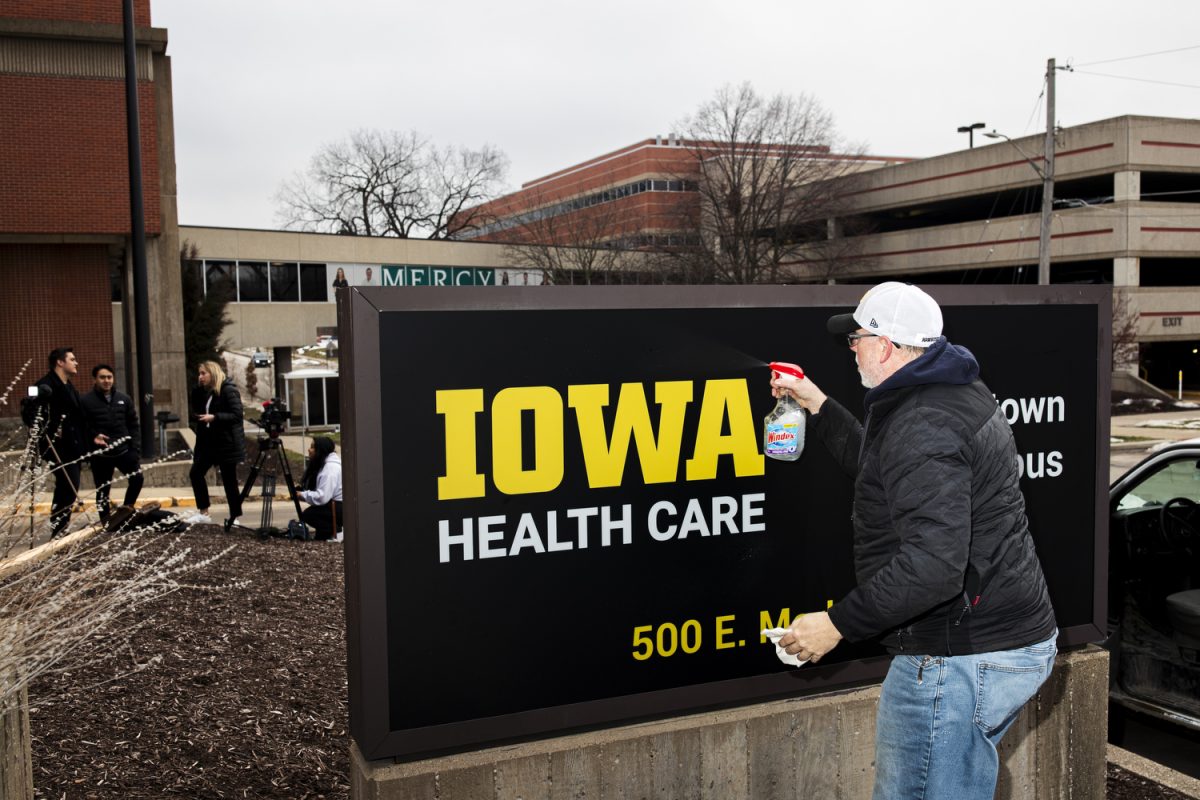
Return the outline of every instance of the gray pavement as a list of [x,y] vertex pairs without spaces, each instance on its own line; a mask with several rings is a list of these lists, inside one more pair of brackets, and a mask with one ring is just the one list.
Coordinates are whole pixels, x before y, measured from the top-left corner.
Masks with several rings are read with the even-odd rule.
[[1200,437],[1200,409],[1126,415],[1111,417],[1110,434],[1114,440],[1110,446],[1110,464],[1109,477],[1110,483],[1143,458],[1156,445]]
[[[158,503],[163,509],[186,517],[196,512],[194,492],[186,484],[173,486],[144,486],[136,504],[140,508],[152,502]],[[289,520],[297,518],[296,509],[288,497],[286,485],[280,478],[271,505],[271,527],[285,528]],[[255,485],[243,506],[243,512],[238,521],[239,525],[256,530],[262,526],[264,504],[259,483]],[[80,492],[80,502],[73,515],[70,528],[73,530],[98,521],[94,501],[94,491],[86,488]],[[210,504],[209,515],[215,524],[223,524],[229,516],[229,506],[222,487],[209,480]],[[280,436],[285,449],[297,453],[305,454],[313,436],[296,434]],[[35,495],[35,514],[49,515],[52,491],[42,491]],[[112,500],[119,503],[124,494],[124,483],[118,478],[111,492]],[[253,435],[248,426],[247,435]],[[301,475],[294,475],[297,481]],[[44,488],[53,490],[51,485]]]

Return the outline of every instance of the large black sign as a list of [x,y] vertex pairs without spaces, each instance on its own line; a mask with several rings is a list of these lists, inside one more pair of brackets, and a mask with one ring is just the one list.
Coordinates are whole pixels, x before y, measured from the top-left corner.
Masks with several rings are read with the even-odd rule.
[[[762,456],[763,419],[773,407],[767,361],[796,361],[829,394],[858,412],[864,395],[850,349],[825,333],[825,318],[855,305],[863,287],[538,289],[359,289],[345,294],[339,313],[344,346],[346,444],[352,734],[368,758],[425,754],[553,731],[850,684],[881,675],[882,652],[875,644],[840,645],[817,666],[786,668],[759,632],[835,602],[854,586],[850,521],[852,483],[817,442],[809,442],[798,462],[781,462]],[[1097,288],[931,289],[943,305],[948,337],[973,351],[1017,438],[1029,513],[1066,645],[1098,639],[1102,628],[1107,454],[1108,294]]]

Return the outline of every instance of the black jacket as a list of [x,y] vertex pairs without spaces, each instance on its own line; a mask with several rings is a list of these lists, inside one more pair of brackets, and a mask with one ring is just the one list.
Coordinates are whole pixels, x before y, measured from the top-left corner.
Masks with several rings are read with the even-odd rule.
[[[191,421],[196,433],[195,453],[206,456],[217,463],[230,461],[239,462],[245,459],[243,408],[238,390],[232,380],[226,379],[217,394],[213,394],[203,387],[193,389],[190,399]],[[213,400],[207,411],[215,416],[213,423],[205,424],[195,418],[206,413],[206,404],[211,394]]]
[[130,451],[139,455],[141,450],[140,433],[135,405],[130,397],[114,389],[109,399],[98,389],[83,394],[80,399],[86,422],[85,442],[89,450],[101,447],[93,442],[97,434],[107,434],[110,443],[123,438],[129,437],[128,441],[105,451],[103,457],[115,458]]
[[85,423],[78,393],[74,385],[59,378],[56,372],[52,370],[37,382],[50,388],[49,400],[42,401],[44,422],[38,444],[38,451],[45,460],[60,464],[80,458],[85,451],[84,440]]
[[866,395],[867,421],[861,426],[845,408],[828,399],[811,422],[815,432],[855,482],[853,525],[857,587],[829,610],[831,621],[852,642],[880,636],[890,651],[932,655],[959,655],[1010,649],[1040,642],[1054,633],[1055,619],[1026,518],[1024,500],[1018,484],[1017,453],[1012,433],[991,392],[978,378],[979,366],[969,351],[940,339],[923,354]]

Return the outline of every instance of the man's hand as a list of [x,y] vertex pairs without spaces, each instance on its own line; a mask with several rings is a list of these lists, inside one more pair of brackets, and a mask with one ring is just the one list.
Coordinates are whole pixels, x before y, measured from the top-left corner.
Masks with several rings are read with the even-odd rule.
[[833,624],[827,613],[822,611],[803,615],[795,620],[789,627],[789,632],[780,639],[779,643],[789,654],[796,655],[803,660],[817,662],[840,642],[842,636]]
[[800,379],[785,373],[777,373],[773,371],[771,383],[772,395],[777,398],[786,393],[792,396],[804,409],[813,414],[818,413],[827,396],[807,377]]
[[95,444],[102,447],[107,445],[109,440],[107,434],[97,434],[93,440]]

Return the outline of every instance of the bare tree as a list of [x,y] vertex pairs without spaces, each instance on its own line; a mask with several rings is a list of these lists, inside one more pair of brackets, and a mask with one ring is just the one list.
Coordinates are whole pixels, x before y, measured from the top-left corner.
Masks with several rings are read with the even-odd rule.
[[1112,370],[1126,372],[1136,375],[1139,359],[1138,330],[1139,315],[1136,300],[1133,296],[1131,287],[1114,286],[1112,302]]
[[285,181],[276,194],[277,218],[285,228],[353,235],[443,239],[474,229],[482,222],[470,209],[495,196],[503,185],[509,161],[501,151],[487,145],[475,151],[465,148],[436,148],[417,133],[359,129],[344,140],[325,144],[313,157],[307,170]]
[[[107,661],[118,673],[145,668],[161,660],[161,653],[134,653],[129,642],[135,627],[126,622],[128,614],[159,597],[194,585],[185,582],[229,549],[206,559],[192,557],[186,538],[170,535],[161,522],[111,535],[94,522],[49,542],[48,518],[36,512],[37,495],[62,465],[47,463],[37,457],[38,436],[47,421],[41,411],[26,432],[22,448],[3,447],[0,453],[0,725],[4,730],[0,752],[0,788],[9,791],[28,782],[30,773],[27,731],[27,688],[37,676],[84,667],[92,671]],[[8,404],[24,368],[0,395],[0,406]],[[108,446],[117,447],[125,440],[117,440]]]
[[681,124],[683,146],[692,151],[694,168],[690,174],[678,176],[691,189],[689,202],[678,205],[676,228],[692,233],[684,237],[684,246],[667,247],[663,252],[679,280],[739,284],[784,282],[832,278],[841,264],[853,259],[854,241],[832,235],[830,221],[845,213],[849,185],[845,179],[862,167],[862,148],[848,146],[838,139],[831,114],[808,95],[762,97],[749,84],[724,88]]
[[547,284],[585,284],[644,283],[647,276],[637,268],[637,255],[627,252],[636,245],[636,226],[620,203],[610,202],[588,205],[585,198],[560,199],[534,192],[527,202],[531,209],[509,219],[508,226],[489,235],[490,241],[506,242],[505,259],[513,267],[534,269],[541,272]]

